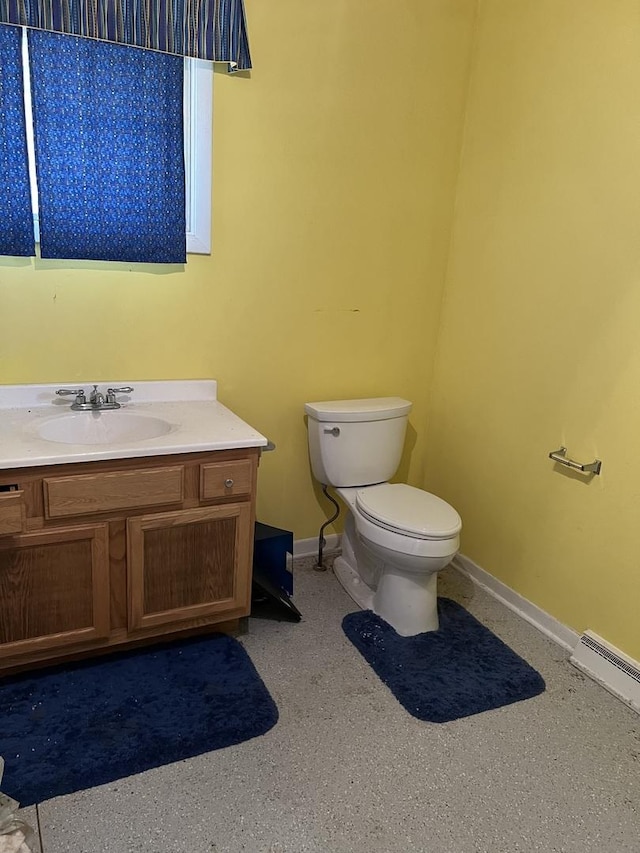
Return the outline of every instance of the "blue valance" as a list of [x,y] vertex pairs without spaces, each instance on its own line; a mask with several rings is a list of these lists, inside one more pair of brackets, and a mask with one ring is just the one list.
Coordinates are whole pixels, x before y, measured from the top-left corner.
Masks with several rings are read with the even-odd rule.
[[161,52],[229,63],[231,70],[243,70],[251,68],[250,57],[243,0],[0,0],[0,24],[9,24],[156,50]]

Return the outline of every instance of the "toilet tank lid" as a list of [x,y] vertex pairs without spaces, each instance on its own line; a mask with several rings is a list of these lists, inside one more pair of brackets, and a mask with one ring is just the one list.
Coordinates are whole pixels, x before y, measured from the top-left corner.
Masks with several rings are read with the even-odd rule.
[[304,404],[305,413],[316,420],[324,422],[353,422],[382,420],[402,417],[408,415],[412,407],[411,402],[399,397],[381,397],[375,398],[313,402]]

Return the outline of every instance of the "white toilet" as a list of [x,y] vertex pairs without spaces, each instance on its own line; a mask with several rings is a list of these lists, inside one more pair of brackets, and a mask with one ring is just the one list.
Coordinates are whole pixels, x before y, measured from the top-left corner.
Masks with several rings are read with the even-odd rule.
[[400,462],[411,403],[401,398],[392,397],[307,403],[309,448],[313,474],[320,483],[333,486],[349,511],[342,540],[342,555],[335,560],[334,571],[346,591],[363,609],[372,609],[404,637],[438,629],[437,600],[437,572],[449,564],[459,549],[460,516],[449,504],[428,492],[403,484],[389,484]]

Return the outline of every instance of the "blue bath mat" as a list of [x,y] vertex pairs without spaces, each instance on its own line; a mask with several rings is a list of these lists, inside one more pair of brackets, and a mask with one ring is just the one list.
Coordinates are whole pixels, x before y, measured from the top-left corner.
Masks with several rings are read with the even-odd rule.
[[202,638],[180,641],[162,646],[126,652],[0,680],[0,753],[7,762],[1,789],[24,806],[105,783],[169,763],[242,742],[267,732],[279,719],[276,706],[244,648],[235,639],[218,633]]
[[387,623],[368,609],[347,615],[342,624],[347,636],[407,711],[420,720],[442,723],[493,709],[536,696],[544,691],[545,683],[539,673],[456,602],[441,597],[438,601],[440,630],[403,638]]

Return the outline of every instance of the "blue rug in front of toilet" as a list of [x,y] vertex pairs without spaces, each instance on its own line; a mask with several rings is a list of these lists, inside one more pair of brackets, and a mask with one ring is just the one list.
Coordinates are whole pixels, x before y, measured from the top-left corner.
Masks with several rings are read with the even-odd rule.
[[536,696],[545,691],[545,683],[540,674],[501,640],[457,603],[449,599],[438,598],[439,630],[404,638],[379,616],[368,610],[351,613],[344,618],[342,625],[347,636],[404,708],[415,717],[423,721],[443,723],[498,708]]

